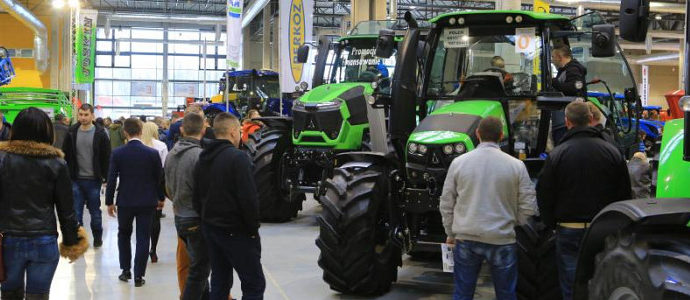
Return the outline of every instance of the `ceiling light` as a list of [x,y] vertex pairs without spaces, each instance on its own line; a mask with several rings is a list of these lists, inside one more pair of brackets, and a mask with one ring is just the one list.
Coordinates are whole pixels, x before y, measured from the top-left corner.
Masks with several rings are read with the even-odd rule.
[[57,9],[63,8],[65,4],[64,0],[53,0],[52,2],[52,6]]
[[655,17],[656,20],[662,20],[662,16],[657,14]]

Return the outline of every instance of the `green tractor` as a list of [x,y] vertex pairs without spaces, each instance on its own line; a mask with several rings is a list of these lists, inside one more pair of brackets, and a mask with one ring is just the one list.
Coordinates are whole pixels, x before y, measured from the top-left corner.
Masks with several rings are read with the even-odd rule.
[[65,116],[72,117],[72,104],[64,92],[57,90],[38,88],[32,88],[20,87],[10,88],[0,88],[0,110],[4,115],[7,122],[12,123],[20,111],[29,107],[36,107],[46,112],[52,119],[57,114],[64,114]]
[[[390,94],[390,75],[395,65],[395,58],[378,58],[375,53],[379,29],[395,29],[398,23],[394,21],[366,21],[358,24],[346,35],[333,44],[322,38],[319,44],[312,89],[293,102],[292,118],[268,117],[259,119],[267,126],[249,138],[247,147],[255,165],[255,178],[259,188],[260,214],[263,221],[283,222],[295,217],[302,206],[306,193],[313,193],[317,199],[321,192],[321,186],[331,175],[335,154],[346,151],[370,150],[369,131],[370,125],[367,114],[367,99],[380,95]],[[306,60],[307,51],[301,49],[300,60]]]
[[[453,159],[475,148],[479,142],[474,132],[482,118],[493,115],[503,121],[505,138],[500,144],[503,151],[523,160],[532,178],[536,178],[552,145],[550,138],[552,114],[560,112],[571,101],[590,101],[600,108],[622,152],[636,142],[636,128],[623,124],[624,109],[635,115],[641,107],[632,73],[616,42],[614,25],[600,24],[587,31],[578,31],[569,18],[559,15],[521,11],[473,11],[443,14],[431,20],[432,28],[425,42],[421,40],[415,20],[407,13],[408,28],[403,42],[399,44],[391,98],[378,98],[372,107],[384,107],[388,112],[391,150],[341,153],[336,158],[338,165],[325,186],[325,192],[321,200],[324,210],[319,218],[320,232],[316,242],[321,251],[318,261],[325,282],[334,290],[350,294],[381,294],[389,290],[402,263],[401,253],[439,252],[445,236],[439,211],[439,200],[448,167]],[[518,299],[560,299],[556,267],[554,237],[536,219],[528,224],[516,228],[519,248],[519,266]],[[565,96],[552,87],[551,78],[556,71],[551,62],[550,49],[561,44],[569,45],[578,60],[588,67],[592,84],[606,81],[609,94],[585,99]],[[386,57],[391,54],[392,34],[381,32],[378,53]],[[496,56],[506,61],[504,68],[490,64]],[[389,137],[372,134],[372,142]]]

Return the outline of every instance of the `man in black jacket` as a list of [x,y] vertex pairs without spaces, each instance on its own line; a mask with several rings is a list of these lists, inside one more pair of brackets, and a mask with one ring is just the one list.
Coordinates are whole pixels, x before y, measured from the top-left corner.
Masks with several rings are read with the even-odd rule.
[[64,140],[62,149],[70,171],[70,176],[73,180],[72,186],[74,197],[74,206],[79,224],[83,226],[83,214],[84,204],[88,209],[92,219],[90,224],[94,241],[94,247],[99,248],[102,244],[102,219],[100,193],[102,183],[106,181],[111,150],[109,138],[104,128],[94,123],[94,107],[89,104],[83,104],[78,110],[78,123],[71,127]]
[[260,260],[261,248],[258,230],[259,224],[257,193],[253,175],[253,166],[248,156],[237,148],[241,138],[241,129],[239,121],[233,115],[221,113],[215,117],[213,126],[217,139],[207,144],[201,154],[194,173],[195,184],[193,198],[193,206],[200,216],[212,267],[210,299],[227,299],[232,285],[232,271],[234,268],[242,282],[243,299],[262,299],[265,288],[265,281]]
[[[561,45],[553,48],[551,53],[552,63],[559,69],[556,77],[552,79],[552,84],[555,89],[561,92],[566,96],[582,97],[584,101],[587,97],[586,80],[587,69],[581,63],[572,57],[571,49],[566,45]],[[563,111],[554,111],[552,114],[552,137],[555,145],[561,142],[561,140],[566,131]]]
[[572,102],[565,108],[566,124],[569,130],[564,136],[561,144],[552,150],[546,161],[537,185],[537,199],[542,219],[549,228],[556,228],[559,277],[564,300],[571,299],[578,251],[584,232],[595,215],[610,203],[631,198],[631,186],[625,159],[615,147],[604,140],[599,130],[588,126],[593,116],[585,102]]

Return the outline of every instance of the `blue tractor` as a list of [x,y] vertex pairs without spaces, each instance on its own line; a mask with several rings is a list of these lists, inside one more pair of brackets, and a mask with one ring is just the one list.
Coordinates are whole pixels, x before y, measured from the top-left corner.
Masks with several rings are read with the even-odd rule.
[[[251,69],[253,70],[228,71],[219,81],[219,94],[213,97],[210,104],[206,105],[204,109],[205,114],[211,119],[217,114],[221,112],[228,112],[238,117],[244,116],[249,109],[256,109],[264,116],[273,116],[280,115],[281,109],[281,97],[278,73],[271,71]],[[292,101],[292,97],[284,96],[282,99],[282,115],[291,116]],[[227,88],[228,94],[228,103],[225,103],[223,95],[226,89],[226,81],[228,84]]]
[[5,47],[0,47],[0,86],[9,84],[12,79],[15,75],[14,69],[10,59],[9,51]]

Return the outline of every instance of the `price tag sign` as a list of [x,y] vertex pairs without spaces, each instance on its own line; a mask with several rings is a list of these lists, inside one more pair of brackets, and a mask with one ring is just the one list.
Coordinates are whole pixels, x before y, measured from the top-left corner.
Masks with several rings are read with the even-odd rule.
[[515,49],[516,53],[526,53],[526,54],[535,52],[536,46],[536,28],[516,28],[515,45]]
[[469,46],[469,32],[468,28],[448,28],[444,30],[443,36],[444,40],[444,48],[464,48]]

